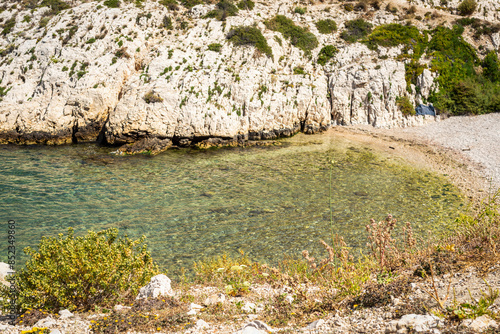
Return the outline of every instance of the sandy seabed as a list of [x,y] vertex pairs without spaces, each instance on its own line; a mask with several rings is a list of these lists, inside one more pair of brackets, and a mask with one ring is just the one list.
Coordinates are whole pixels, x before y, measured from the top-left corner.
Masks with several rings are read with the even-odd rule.
[[500,113],[486,115],[453,117],[427,124],[419,127],[384,129],[374,128],[370,126],[360,126],[334,127],[327,131],[326,135],[339,136],[355,140],[405,160],[409,163],[428,170],[444,175],[474,202],[496,191],[500,186]]

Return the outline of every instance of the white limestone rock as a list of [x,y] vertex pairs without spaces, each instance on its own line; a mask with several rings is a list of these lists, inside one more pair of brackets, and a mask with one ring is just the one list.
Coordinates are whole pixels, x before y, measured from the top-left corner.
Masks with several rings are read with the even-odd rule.
[[152,277],[150,283],[140,289],[139,293],[136,299],[140,299],[155,298],[159,296],[173,296],[174,292],[171,287],[171,281],[165,274],[160,274]]
[[433,315],[425,315],[409,314],[405,315],[398,320],[394,320],[389,323],[387,328],[386,333],[406,333],[406,331],[410,329],[417,333],[432,332],[442,326],[443,324],[441,319]]

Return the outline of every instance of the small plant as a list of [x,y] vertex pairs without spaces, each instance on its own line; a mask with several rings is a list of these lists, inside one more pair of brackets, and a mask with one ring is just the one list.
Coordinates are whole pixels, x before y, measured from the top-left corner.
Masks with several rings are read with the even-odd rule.
[[[30,257],[25,268],[18,271],[15,276],[15,283],[19,290],[17,310],[22,311],[32,308],[41,308],[55,310],[66,308],[72,310],[90,310],[97,305],[108,306],[134,298],[137,294],[140,287],[146,284],[150,278],[159,272],[143,242],[145,237],[134,241],[128,238],[118,237],[118,229],[110,229],[100,232],[89,231],[84,237],[75,237],[70,227],[67,235],[60,234],[56,237],[42,238],[37,250],[29,247],[25,248],[25,253]],[[0,294],[1,298],[8,298],[8,289],[1,289]]]
[[413,105],[407,96],[402,96],[404,97],[400,97],[396,98],[396,103],[399,109],[405,117],[406,116],[415,115],[416,113],[415,109]]
[[338,53],[338,49],[334,46],[332,45],[325,45],[320,51],[318,55],[318,58],[317,63],[324,66],[332,58]]
[[48,328],[44,327],[34,327],[30,330],[27,330],[21,331],[21,334],[46,334],[50,333],[50,330]]
[[362,19],[355,19],[357,20],[352,20],[345,23],[346,30],[343,31],[340,36],[341,38],[350,43],[353,43],[366,36],[371,33],[372,29],[372,24],[367,22]]
[[232,29],[228,34],[226,38],[230,41],[237,46],[243,46],[248,45],[255,46],[256,49],[263,54],[269,57],[272,57],[272,50],[269,46],[265,38],[259,29],[255,27],[244,26],[240,26]]
[[295,7],[294,12],[294,13],[302,15],[306,13],[306,8],[302,7]]
[[162,21],[162,27],[168,30],[172,30],[173,28],[173,24],[172,20],[169,16],[165,15]]
[[296,75],[303,75],[307,73],[304,70],[304,68],[299,66],[300,67],[296,67],[293,69],[293,73]]
[[222,45],[219,43],[213,43],[208,45],[208,50],[216,52],[220,52],[222,48]]
[[150,91],[146,93],[143,98],[145,102],[149,104],[152,103],[156,103],[163,102],[163,98],[162,98],[156,93],[152,91]]
[[486,281],[484,281],[488,288],[488,292],[481,291],[481,297],[477,300],[472,297],[470,290],[468,290],[471,302],[457,303],[455,296],[453,306],[445,308],[448,312],[460,319],[474,319],[484,315],[488,315],[494,318],[496,317],[490,309],[490,308],[495,302],[498,297],[499,297],[500,291],[497,289],[494,290]]
[[315,23],[316,27],[321,34],[329,34],[337,30],[337,26],[336,22],[330,19],[325,19],[327,20],[321,20]]
[[473,14],[477,8],[477,4],[476,0],[463,0],[459,5],[457,8],[458,11],[460,15],[465,16],[469,16]]
[[122,47],[115,52],[115,57],[120,58],[130,58],[130,54],[127,51],[127,47]]
[[343,6],[345,11],[350,12],[352,12],[354,10],[354,6],[350,3],[345,3]]
[[243,0],[239,2],[237,6],[238,6],[239,9],[244,10],[253,10],[255,3],[251,0]]

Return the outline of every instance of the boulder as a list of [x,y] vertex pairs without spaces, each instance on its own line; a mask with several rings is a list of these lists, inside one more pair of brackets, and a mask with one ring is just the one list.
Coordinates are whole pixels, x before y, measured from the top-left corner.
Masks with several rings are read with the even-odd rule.
[[165,274],[160,274],[152,277],[150,283],[140,289],[139,293],[136,299],[140,299],[155,298],[161,296],[173,296],[174,292],[171,287],[171,281]]

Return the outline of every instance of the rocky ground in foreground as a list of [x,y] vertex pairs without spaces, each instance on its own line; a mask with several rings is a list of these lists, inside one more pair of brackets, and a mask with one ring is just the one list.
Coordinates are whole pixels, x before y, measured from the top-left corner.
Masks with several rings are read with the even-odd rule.
[[[437,303],[431,296],[435,293],[430,279],[422,279],[414,276],[409,280],[404,282],[404,288],[409,292],[399,297],[395,291],[368,291],[367,295],[374,304],[386,304],[372,307],[363,306],[368,300],[359,300],[360,305],[355,304],[343,310],[335,311],[317,317],[314,321],[299,327],[274,328],[259,320],[265,317],[265,304],[272,296],[285,295],[288,302],[292,303],[296,297],[289,287],[273,288],[267,285],[253,287],[246,297],[229,297],[215,288],[191,286],[190,292],[200,304],[191,303],[185,311],[192,321],[181,333],[236,333],[240,334],[279,333],[433,333],[500,333],[500,323],[486,314],[473,319],[449,321],[426,311],[436,307]],[[496,264],[488,268],[469,267],[460,272],[448,273],[434,279],[436,292],[447,306],[468,302],[473,303],[472,297],[478,300],[484,293],[488,294],[490,288],[498,290],[500,286],[500,265]],[[77,314],[65,310],[56,315],[44,315],[32,326],[9,326],[4,320],[0,325],[2,333],[17,334],[35,327],[48,328],[52,334],[79,333],[93,333],[90,329],[100,319],[111,316],[109,313]],[[237,314],[220,321],[205,320],[211,316],[207,312],[211,306],[219,303],[238,310]],[[500,299],[497,298],[488,311],[497,314],[500,310]],[[131,307],[116,306],[113,312],[126,314]],[[166,291],[171,287],[157,284],[156,289]],[[309,287],[310,295],[314,295],[315,287]],[[156,333],[168,333],[159,329]]]

